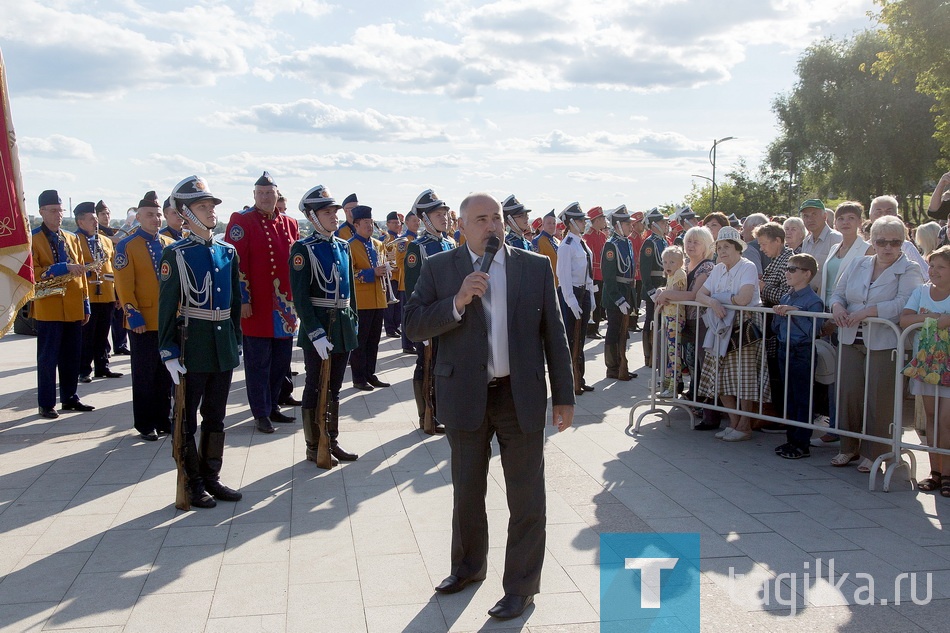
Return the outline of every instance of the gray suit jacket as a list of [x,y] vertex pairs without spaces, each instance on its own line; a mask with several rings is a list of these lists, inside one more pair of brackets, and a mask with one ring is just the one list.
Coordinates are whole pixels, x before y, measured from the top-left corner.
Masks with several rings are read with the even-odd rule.
[[[453,302],[464,278],[474,270],[469,250],[464,246],[426,258],[418,283],[405,308],[404,327],[410,340],[418,341],[438,337],[438,350],[433,369],[439,420],[448,427],[474,431],[483,423],[488,395],[487,383],[488,332],[480,300],[476,298],[467,306],[460,323],[453,317]],[[523,432],[535,432],[544,428],[547,396],[544,365],[546,360],[551,384],[552,400],[555,405],[570,405],[574,403],[573,376],[569,350],[555,290],[553,274],[548,258],[528,251],[504,246],[506,255],[506,268],[510,375],[516,414]]]

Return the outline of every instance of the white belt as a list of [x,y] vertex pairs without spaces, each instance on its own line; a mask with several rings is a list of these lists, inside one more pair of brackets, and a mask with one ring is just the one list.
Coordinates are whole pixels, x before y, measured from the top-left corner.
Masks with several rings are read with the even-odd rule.
[[204,309],[190,306],[182,307],[181,315],[190,318],[209,321],[225,321],[231,319],[231,310],[211,309]]
[[317,298],[311,297],[310,300],[311,306],[320,307],[342,309],[348,308],[350,306],[350,302],[349,298],[341,299],[335,299]]

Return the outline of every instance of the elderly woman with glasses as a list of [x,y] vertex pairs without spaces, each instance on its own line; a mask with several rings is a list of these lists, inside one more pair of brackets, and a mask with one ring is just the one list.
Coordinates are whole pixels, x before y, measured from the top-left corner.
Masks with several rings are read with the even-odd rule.
[[[840,372],[839,396],[837,421],[839,430],[862,432],[862,420],[866,419],[866,434],[884,438],[888,437],[894,404],[894,381],[896,361],[891,357],[897,343],[895,331],[882,324],[861,324],[868,317],[886,319],[898,324],[902,310],[913,292],[924,282],[918,264],[907,259],[901,249],[906,236],[906,228],[901,220],[894,216],[883,216],[874,221],[870,230],[871,243],[877,254],[860,258],[841,274],[831,297],[830,308],[839,331],[840,349],[839,364],[849,370]],[[860,457],[864,458],[857,469],[861,472],[869,472],[873,461],[887,450],[886,444],[862,441],[842,435],[840,453],[830,462],[834,466],[843,467]],[[865,395],[868,399],[865,418]]]

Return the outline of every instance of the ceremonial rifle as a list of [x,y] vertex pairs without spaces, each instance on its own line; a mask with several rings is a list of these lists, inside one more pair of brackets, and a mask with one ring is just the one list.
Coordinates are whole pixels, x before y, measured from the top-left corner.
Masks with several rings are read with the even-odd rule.
[[620,363],[618,373],[618,379],[622,381],[627,381],[631,379],[629,372],[627,359],[626,355],[627,351],[627,344],[629,336],[629,325],[630,317],[628,308],[628,312],[622,316],[621,325],[621,336],[619,342]]
[[575,321],[574,335],[573,333],[574,342],[572,358],[572,363],[574,386],[574,391],[575,395],[581,395],[583,392],[583,387],[581,373],[581,346],[583,343],[583,326],[581,318],[577,318]]
[[432,346],[433,342],[431,339],[423,343],[424,347],[423,356],[423,392],[425,404],[425,410],[423,420],[423,431],[427,434],[431,435],[435,433],[434,413],[434,408],[432,368]]
[[[185,424],[186,374],[181,374],[175,389],[174,427],[172,437],[172,447],[177,469],[176,500],[175,507],[184,511],[190,511],[190,496],[188,490],[188,477],[185,467],[187,447],[185,445]],[[184,352],[188,335],[188,323],[189,317],[186,309],[183,322],[179,329],[180,335],[180,353],[179,360],[184,367]]]
[[[330,452],[329,441],[327,433],[327,422],[330,414],[329,407],[329,382],[331,370],[331,353],[328,353],[327,358],[321,361],[321,370],[318,402],[316,411],[319,436],[317,443],[317,457],[316,464],[319,469],[331,469],[335,464]],[[329,323],[326,331],[329,338],[336,316],[336,309],[329,308]]]

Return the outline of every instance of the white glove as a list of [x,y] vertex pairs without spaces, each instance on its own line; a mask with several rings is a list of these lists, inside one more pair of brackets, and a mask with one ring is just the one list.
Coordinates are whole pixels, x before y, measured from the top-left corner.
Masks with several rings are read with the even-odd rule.
[[625,301],[623,301],[619,306],[620,311],[624,316],[629,315],[630,309],[630,305]]
[[581,317],[581,313],[579,305],[568,305],[568,307],[571,311],[574,316],[575,319],[580,319]]
[[333,348],[333,345],[326,336],[324,336],[314,341],[313,344],[318,354],[322,360],[326,360]]
[[165,367],[171,376],[174,385],[180,384],[181,377],[188,371],[186,369],[177,358],[173,358],[164,362]]

